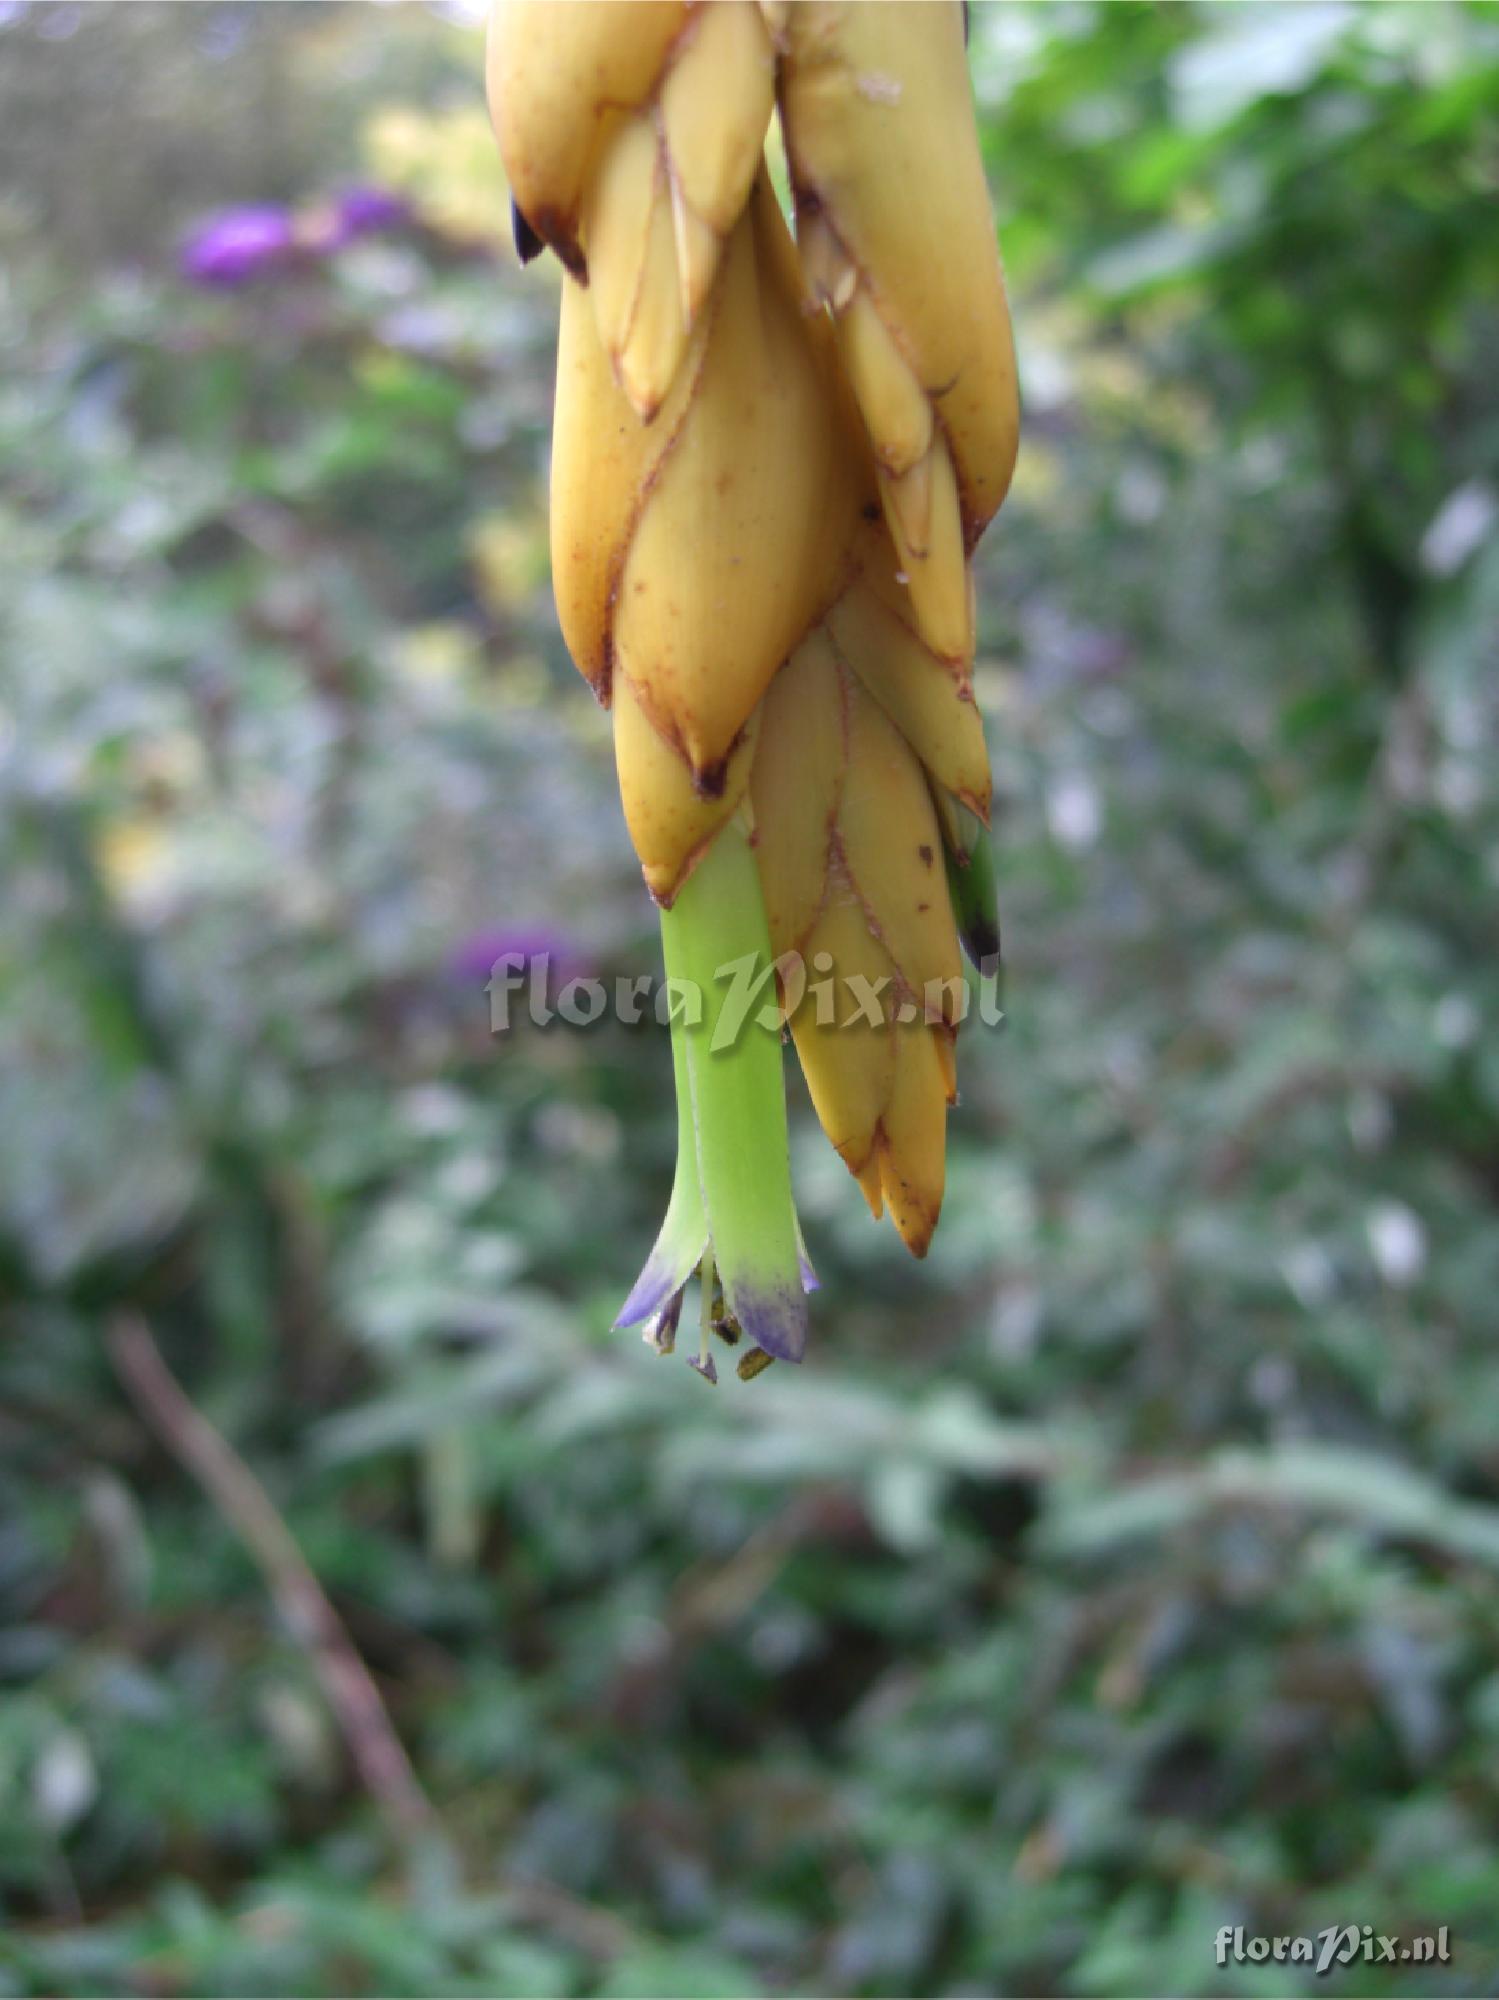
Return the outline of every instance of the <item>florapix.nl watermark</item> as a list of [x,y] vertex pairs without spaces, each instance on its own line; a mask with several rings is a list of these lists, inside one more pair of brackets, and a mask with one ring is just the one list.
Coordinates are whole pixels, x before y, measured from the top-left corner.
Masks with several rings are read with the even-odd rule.
[[1241,1926],[1224,1926],[1217,1932],[1215,1949],[1216,1965],[1278,1963],[1307,1965],[1320,1978],[1352,1965],[1391,1964],[1449,1964],[1451,1957],[1448,1926],[1409,1937],[1379,1933],[1371,1924],[1330,1925],[1311,1935],[1272,1936],[1249,1933]]
[[711,1051],[734,1046],[750,1021],[765,1029],[776,1028],[809,1003],[817,1027],[880,1029],[923,1022],[956,1024],[974,1016],[988,1027],[1001,1028],[1006,1017],[999,1003],[999,960],[986,960],[971,982],[962,974],[927,981],[918,993],[892,976],[837,972],[831,954],[821,950],[807,959],[792,951],[767,962],[761,954],[748,954],[716,969],[711,992],[692,980],[646,974],[607,979],[575,973],[555,987],[550,953],[506,954],[495,960],[486,984],[492,1034],[506,1033],[522,1018],[543,1029],[559,1022],[571,1028],[589,1028],[607,1020],[631,1027],[648,1020],[694,1028],[712,1021]]

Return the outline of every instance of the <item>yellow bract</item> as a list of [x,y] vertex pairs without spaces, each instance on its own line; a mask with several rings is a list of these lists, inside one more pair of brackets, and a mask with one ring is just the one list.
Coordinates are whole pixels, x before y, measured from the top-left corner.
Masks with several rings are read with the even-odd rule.
[[646,882],[657,903],[670,906],[686,876],[745,795],[760,722],[760,710],[754,710],[724,763],[721,789],[708,796],[696,789],[677,749],[662,738],[646,714],[629,677],[617,673],[614,683],[614,739],[623,811]]
[[552,489],[552,540],[555,584],[564,634],[580,669],[607,701],[612,670],[626,674],[658,735],[678,750],[695,785],[716,795],[725,761],[776,670],[840,584],[864,488],[827,389],[827,359],[801,309],[785,226],[763,181],[732,236],[712,305],[655,421],[642,425],[613,376],[584,294],[572,287],[564,301]]
[[708,299],[724,243],[740,218],[759,165],[774,102],[775,62],[768,29],[754,0],[693,0],[693,4],[626,4],[612,0],[501,0],[492,19],[488,60],[488,97],[515,199],[533,229],[591,289],[599,334],[617,378],[642,420],[650,421],[668,393],[698,314]]
[[[919,625],[935,651],[956,659],[972,651],[962,561],[1005,495],[1015,459],[1019,420],[1013,348],[988,196],[972,124],[959,9],[917,0],[801,0],[789,11],[778,90],[809,275],[837,317],[840,346],[881,470],[882,494]],[[929,402],[930,444],[921,449],[916,393]]]
[[[774,951],[799,955],[804,980],[786,994],[792,1032],[819,1119],[876,1211],[887,1201],[903,1237],[917,1254],[924,1252],[941,1205],[944,1113],[952,1093],[950,1038],[964,994],[958,943],[944,875],[941,832],[922,767],[906,740],[844,662],[828,636],[832,618],[799,647],[766,698],[750,785],[757,832],[756,853]],[[934,1038],[944,1043],[945,1057],[932,1055]]]
[[958,671],[934,653],[913,627],[910,606],[902,604],[900,588],[890,573],[888,556],[879,551],[854,585],[840,597],[828,615],[827,630],[840,658],[853,669],[907,741],[935,783],[958,797],[987,822],[990,802],[990,772],[982,721],[966,671]]
[[512,193],[533,228],[576,274],[585,269],[578,234],[580,209],[590,172],[610,130],[651,97],[672,44],[689,21],[685,0],[496,0],[490,21],[486,70],[488,99]]

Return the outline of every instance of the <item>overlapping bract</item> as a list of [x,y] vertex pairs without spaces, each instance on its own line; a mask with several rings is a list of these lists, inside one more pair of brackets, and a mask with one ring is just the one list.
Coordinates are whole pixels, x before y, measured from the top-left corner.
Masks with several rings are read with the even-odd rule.
[[[784,981],[791,1028],[820,1121],[878,1216],[887,1201],[902,1237],[914,1252],[924,1255],[942,1202],[945,1112],[953,1093],[952,1044],[963,998],[963,975],[943,867],[941,833],[922,765],[907,741],[841,655],[831,618],[809,633],[766,695],[751,783],[759,864],[772,946],[778,958],[795,953],[798,971]],[[866,594],[862,580],[848,594]]]
[[489,42],[488,90],[515,199],[532,228],[590,288],[598,333],[619,381],[641,419],[649,420],[663,403],[758,169],[774,99],[775,61],[767,25],[755,0],[499,0]]
[[762,173],[728,241],[719,277],[663,405],[651,423],[642,423],[616,381],[584,291],[569,284],[563,300],[551,496],[554,583],[563,630],[574,658],[603,701],[614,701],[621,786],[628,823],[653,894],[668,904],[704,846],[742,799],[748,775],[747,728],[770,679],[840,585],[865,487],[863,471],[841,432],[825,331],[805,314],[794,250],[767,178]]
[[[552,478],[553,572],[563,631],[578,666],[612,712],[625,817],[653,895],[669,906],[731,820],[750,837],[775,952],[799,954],[805,979],[782,990],[817,1114],[877,1214],[888,1207],[906,1244],[923,1254],[938,1216],[962,979],[943,843],[961,872],[964,940],[984,931],[960,825],[988,819],[990,775],[970,678],[974,638],[968,554],[1007,490],[1017,435],[1014,363],[1005,298],[968,98],[960,8],[943,0],[684,0],[499,0],[491,35],[490,94],[516,203],[574,276],[564,288]],[[779,104],[797,211],[794,248],[761,159],[773,102]]]
[[888,522],[920,630],[936,652],[956,662],[970,658],[974,636],[965,558],[1006,494],[1018,443],[1018,408],[1012,340],[985,181],[970,113],[960,8],[914,0],[798,0],[786,15],[779,93],[797,207],[799,245],[811,282],[834,315],[842,358],[870,436]]

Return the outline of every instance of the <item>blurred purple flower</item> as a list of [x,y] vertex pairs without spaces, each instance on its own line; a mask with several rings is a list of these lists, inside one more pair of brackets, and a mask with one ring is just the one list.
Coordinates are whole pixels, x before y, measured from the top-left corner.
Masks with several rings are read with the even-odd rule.
[[[459,942],[450,957],[451,974],[462,983],[486,984],[494,973],[512,969],[529,971],[534,960],[545,960],[546,988],[552,997],[570,980],[587,974],[591,961],[576,939],[560,928],[540,923],[496,926],[474,932]],[[539,979],[543,968],[536,968]]]
[[297,247],[312,258],[332,255],[357,239],[399,228],[410,219],[410,209],[403,200],[386,190],[369,185],[350,188],[334,198],[300,213],[295,225]]
[[185,239],[178,257],[182,274],[192,282],[209,288],[240,286],[284,264],[292,252],[294,237],[293,219],[285,209],[267,204],[223,210],[207,218]]
[[362,185],[345,190],[337,199],[337,212],[345,241],[354,237],[400,228],[411,218],[407,202],[388,190],[373,185]]
[[179,256],[182,273],[192,282],[209,288],[234,288],[287,266],[294,256],[316,258],[333,254],[355,239],[395,228],[409,220],[410,209],[397,195],[373,185],[350,187],[330,202],[297,214],[278,206],[263,203],[224,210],[205,218],[186,238]]

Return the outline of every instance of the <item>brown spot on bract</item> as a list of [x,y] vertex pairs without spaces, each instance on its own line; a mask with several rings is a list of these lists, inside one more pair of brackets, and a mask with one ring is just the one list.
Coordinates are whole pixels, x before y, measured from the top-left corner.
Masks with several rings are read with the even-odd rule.
[[881,508],[877,502],[870,502],[865,504],[861,510],[862,517],[866,522],[871,524],[879,522],[881,518]]
[[694,772],[693,777],[694,789],[701,798],[716,799],[722,796],[726,785],[728,759],[717,764]]
[[930,869],[934,864],[934,849],[928,844],[923,843],[919,847],[918,851],[923,864]]
[[919,914],[926,914],[930,909],[931,905],[926,902],[919,902],[916,907]]

